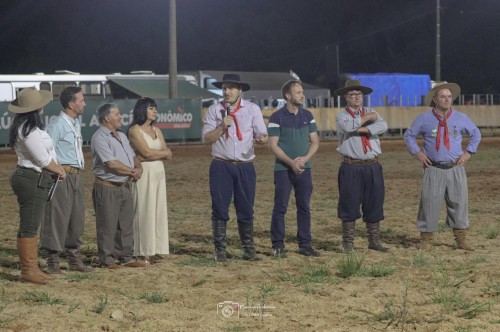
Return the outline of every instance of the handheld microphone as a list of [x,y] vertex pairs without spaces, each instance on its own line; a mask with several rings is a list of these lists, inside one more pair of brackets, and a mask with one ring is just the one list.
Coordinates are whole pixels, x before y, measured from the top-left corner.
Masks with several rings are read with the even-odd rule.
[[[225,109],[226,113],[226,116],[230,116],[230,105],[231,104],[227,103],[225,105],[226,107],[226,111]],[[230,126],[231,125],[227,126],[230,127]]]

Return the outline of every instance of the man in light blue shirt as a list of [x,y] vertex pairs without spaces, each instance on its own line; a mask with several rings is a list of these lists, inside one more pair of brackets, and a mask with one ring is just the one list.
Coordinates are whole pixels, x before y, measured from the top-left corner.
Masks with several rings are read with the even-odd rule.
[[64,251],[68,261],[69,270],[84,272],[91,272],[91,268],[83,264],[79,251],[81,246],[85,220],[85,211],[84,190],[81,174],[84,168],[84,160],[82,146],[81,126],[78,117],[82,115],[86,105],[81,87],[66,87],[61,93],[60,98],[63,109],[58,117],[46,129],[53,142],[58,160],[67,173],[66,180],[59,183],[55,190],[53,198],[46,206],[45,219],[41,227],[40,240],[41,247],[47,251],[47,272],[51,274],[62,274],[59,264],[60,253]]

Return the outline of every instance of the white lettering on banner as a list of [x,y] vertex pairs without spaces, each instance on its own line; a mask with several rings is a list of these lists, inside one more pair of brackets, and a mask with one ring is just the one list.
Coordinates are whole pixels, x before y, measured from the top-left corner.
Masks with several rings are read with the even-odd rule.
[[6,112],[1,116],[0,121],[0,129],[8,129],[11,127],[12,123],[13,117],[9,116],[9,114],[10,113]]
[[89,123],[89,126],[92,127],[99,126],[100,124],[98,120],[98,119],[97,115],[94,114],[91,119]]
[[171,113],[170,111],[167,113],[163,113],[159,114],[159,122],[177,122],[175,123],[184,122],[192,122],[193,116],[191,113]]
[[122,125],[127,126],[131,123],[132,119],[132,115],[130,114],[122,114],[122,119],[121,121]]
[[78,120],[80,123],[81,128],[86,127],[86,125],[83,121],[82,115],[79,115],[78,118]]

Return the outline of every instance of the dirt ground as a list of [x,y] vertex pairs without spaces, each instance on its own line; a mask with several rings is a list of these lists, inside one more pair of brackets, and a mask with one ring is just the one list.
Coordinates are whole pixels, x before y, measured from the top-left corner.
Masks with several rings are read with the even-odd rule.
[[[340,160],[336,151],[337,142],[322,142],[318,153],[313,160],[314,193],[312,199],[312,222],[313,244],[322,254],[318,258],[307,258],[297,254],[294,202],[292,197],[286,222],[288,259],[272,259],[269,231],[273,200],[273,158],[266,147],[259,147],[255,164],[258,176],[255,210],[255,239],[258,253],[263,259],[257,262],[241,261],[234,210],[228,228],[230,261],[226,264],[215,264],[212,258],[208,172],[211,147],[198,145],[172,145],[174,159],[166,164],[171,255],[156,258],[148,269],[123,269],[111,271],[97,267],[93,273],[83,274],[69,271],[43,286],[17,282],[19,270],[15,239],[18,223],[18,206],[7,179],[17,163],[15,154],[9,150],[0,151],[0,330],[5,331],[370,331],[394,330],[407,331],[500,331],[500,264],[498,259],[500,224],[500,137],[483,138],[478,152],[467,165],[469,188],[470,241],[476,249],[473,253],[454,249],[452,232],[444,223],[444,210],[432,250],[424,253],[418,250],[419,235],[415,227],[420,191],[420,166],[407,152],[402,140],[383,140],[381,161],[384,170],[386,189],[385,220],[382,225],[382,243],[391,249],[388,254],[368,250],[364,224],[357,222],[356,250],[353,256],[340,253],[340,223],[336,216],[337,193],[337,172]],[[92,173],[89,166],[84,173],[87,205],[83,252],[87,264],[96,262],[95,219],[91,202]],[[86,165],[91,165],[90,153],[86,151]],[[348,273],[357,261],[359,270]],[[41,252],[40,266],[46,265]]]

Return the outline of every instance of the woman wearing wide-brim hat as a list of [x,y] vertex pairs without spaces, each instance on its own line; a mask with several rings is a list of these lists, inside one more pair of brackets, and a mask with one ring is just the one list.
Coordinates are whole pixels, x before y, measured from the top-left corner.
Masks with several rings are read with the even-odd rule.
[[[56,154],[51,138],[44,130],[44,126],[41,120],[42,108],[52,100],[52,93],[48,91],[40,91],[34,88],[26,88],[19,93],[18,98],[9,104],[8,110],[16,114],[11,127],[9,144],[15,150],[18,157],[18,164],[10,179],[10,183],[19,203],[20,223],[17,235],[17,245],[21,268],[20,281],[38,284],[46,284],[52,277],[41,271],[38,266],[38,230],[45,215],[45,206],[49,197],[49,190],[53,182],[52,178],[56,179],[64,179],[66,174],[61,165],[57,164]],[[54,176],[43,176],[47,174]]]

